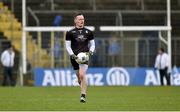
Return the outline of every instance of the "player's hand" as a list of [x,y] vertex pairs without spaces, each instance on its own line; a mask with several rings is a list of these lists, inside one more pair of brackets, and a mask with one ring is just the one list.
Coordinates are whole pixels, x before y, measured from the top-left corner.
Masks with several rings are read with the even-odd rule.
[[89,56],[92,56],[93,54],[92,50],[91,52],[90,50],[88,53]]
[[155,71],[157,71],[159,69],[155,67],[154,70]]
[[79,58],[74,54],[72,55],[70,55],[71,60],[72,59],[76,59],[75,60]]
[[165,67],[165,71],[169,70],[168,69],[168,67]]

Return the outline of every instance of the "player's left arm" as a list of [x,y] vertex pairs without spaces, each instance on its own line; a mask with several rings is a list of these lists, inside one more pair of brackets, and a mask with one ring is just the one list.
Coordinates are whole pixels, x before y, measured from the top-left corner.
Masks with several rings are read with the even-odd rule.
[[89,44],[90,44],[89,49],[89,54],[92,55],[93,55],[93,54],[95,50],[95,42],[93,32],[90,33],[90,37]]
[[90,40],[90,46],[89,51],[90,55],[94,55],[93,54],[95,50],[95,43],[94,39],[92,40]]

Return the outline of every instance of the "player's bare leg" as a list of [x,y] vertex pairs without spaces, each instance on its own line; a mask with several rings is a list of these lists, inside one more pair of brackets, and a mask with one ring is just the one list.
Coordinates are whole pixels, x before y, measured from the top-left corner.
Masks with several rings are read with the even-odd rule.
[[81,102],[85,102],[86,93],[87,87],[86,79],[84,70],[82,69],[80,69],[79,72],[81,83],[80,88],[81,86],[81,99],[80,100]]
[[78,71],[77,69],[76,74],[78,80],[79,86],[81,83],[79,72],[79,69]]
[[80,65],[79,74],[81,82],[80,86],[81,88],[81,97],[80,101],[82,102],[86,102],[85,99],[86,98],[87,86],[86,76],[85,76],[87,68],[88,68],[88,65],[82,65],[81,67]]
[[80,69],[79,74],[80,72],[79,76],[80,74],[81,86],[81,92],[82,94],[86,94],[87,86],[86,80],[85,73],[84,69]]

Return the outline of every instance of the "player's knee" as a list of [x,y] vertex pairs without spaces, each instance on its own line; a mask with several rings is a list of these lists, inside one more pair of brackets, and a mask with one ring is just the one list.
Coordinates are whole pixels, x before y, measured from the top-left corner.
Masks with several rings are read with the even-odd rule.
[[84,69],[80,69],[79,72],[79,76],[82,81],[85,77],[86,71],[85,73]]
[[81,80],[85,79],[84,78],[84,74],[82,73],[79,74]]

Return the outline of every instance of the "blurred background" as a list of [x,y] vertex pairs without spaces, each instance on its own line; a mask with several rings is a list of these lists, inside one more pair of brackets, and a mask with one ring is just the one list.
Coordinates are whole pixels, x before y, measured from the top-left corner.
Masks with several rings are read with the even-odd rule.
[[[85,16],[85,24],[88,26],[94,26],[95,30],[94,32],[96,44],[96,51],[91,60],[90,66],[95,67],[153,67],[158,48],[161,47],[168,48],[159,38],[160,36],[167,37],[167,32],[151,31],[139,31],[133,32],[129,31],[109,32],[102,32],[99,30],[99,26],[163,26],[167,25],[166,8],[166,0],[26,0],[27,9],[26,10],[27,26],[52,26],[56,27],[61,26],[73,26],[73,13],[81,11]],[[24,83],[31,86],[33,83],[33,68],[37,67],[48,68],[62,68],[71,67],[68,56],[65,49],[64,42],[64,37],[67,32],[26,32],[27,49],[27,69],[28,71],[24,78],[25,78]],[[16,54],[14,72],[18,81],[19,69],[22,63],[21,59],[22,47],[21,41],[22,35],[22,0],[0,0],[0,55],[11,42],[14,45]],[[180,49],[180,0],[171,0],[172,28],[172,65],[180,66],[180,53],[178,49]],[[0,67],[0,82],[2,78],[2,67]]]

